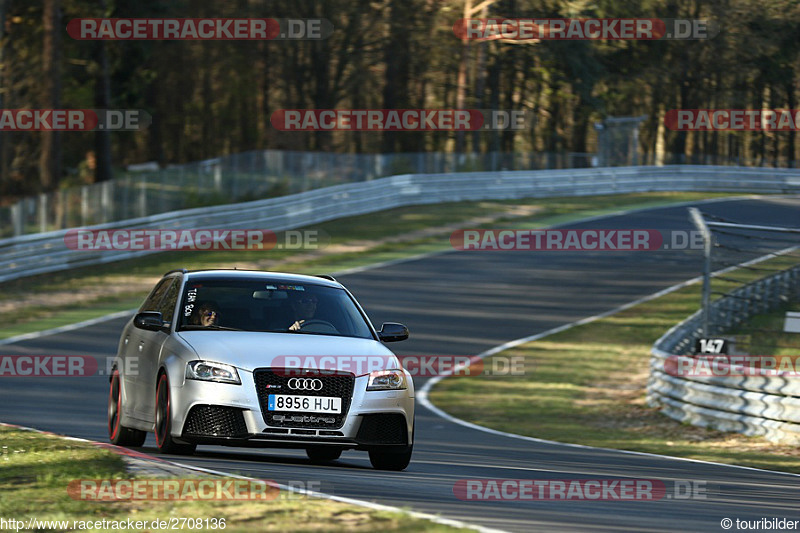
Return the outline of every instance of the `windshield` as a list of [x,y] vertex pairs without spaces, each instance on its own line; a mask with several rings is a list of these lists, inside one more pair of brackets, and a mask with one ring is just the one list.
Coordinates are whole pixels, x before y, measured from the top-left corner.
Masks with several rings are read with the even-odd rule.
[[254,279],[203,279],[186,283],[182,297],[180,318],[177,330],[182,331],[196,330],[211,331],[258,331],[297,334],[327,335],[366,338],[373,338],[368,324],[349,295],[342,289],[316,285]]

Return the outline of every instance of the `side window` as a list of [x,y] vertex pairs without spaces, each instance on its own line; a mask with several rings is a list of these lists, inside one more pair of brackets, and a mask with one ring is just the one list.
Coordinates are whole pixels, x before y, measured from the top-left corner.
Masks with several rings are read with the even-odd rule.
[[164,293],[164,296],[156,310],[162,313],[162,317],[165,321],[170,322],[172,321],[175,307],[177,302],[180,283],[179,278],[172,278]]
[[154,289],[139,309],[139,312],[150,311],[158,311],[157,307],[165,292],[170,285],[171,279],[162,279]]

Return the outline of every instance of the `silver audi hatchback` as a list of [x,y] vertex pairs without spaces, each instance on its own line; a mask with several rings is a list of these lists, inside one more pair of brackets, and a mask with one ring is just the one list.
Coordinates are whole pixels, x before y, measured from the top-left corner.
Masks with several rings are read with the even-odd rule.
[[367,450],[372,465],[377,469],[402,470],[409,466],[414,440],[414,386],[410,375],[384,343],[408,339],[408,328],[398,323],[384,323],[377,332],[352,294],[330,276],[308,276],[269,272],[233,270],[176,271],[167,272],[124,328],[110,378],[108,424],[111,443],[126,446],[142,446],[148,432],[154,432],[158,449],[165,454],[191,454],[198,444],[213,445],[304,448],[311,462],[334,462],[346,449]]

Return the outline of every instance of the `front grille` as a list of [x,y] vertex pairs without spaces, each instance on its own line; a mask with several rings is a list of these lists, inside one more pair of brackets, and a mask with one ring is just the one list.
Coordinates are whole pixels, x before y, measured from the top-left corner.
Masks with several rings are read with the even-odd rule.
[[240,437],[246,436],[248,432],[242,409],[221,406],[199,405],[192,408],[185,423],[183,434],[187,436]]
[[374,414],[370,415],[363,415],[361,424],[356,439],[359,444],[390,444],[405,445],[408,441],[406,419],[402,414]]
[[[342,427],[350,406],[355,380],[354,374],[346,372],[322,372],[311,370],[285,369],[258,369],[253,372],[258,396],[265,422],[268,426],[331,429],[337,429]],[[268,398],[269,394],[288,394],[306,396],[318,396],[337,397],[342,399],[342,414],[306,413],[291,411],[268,411]],[[288,381],[294,377],[307,377],[319,378],[324,385],[321,390],[298,391],[288,388]]]

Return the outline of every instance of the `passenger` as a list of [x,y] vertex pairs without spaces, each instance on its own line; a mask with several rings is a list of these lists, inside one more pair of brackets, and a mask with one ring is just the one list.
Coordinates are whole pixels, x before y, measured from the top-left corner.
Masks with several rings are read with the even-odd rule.
[[201,303],[198,305],[192,318],[192,324],[199,325],[207,327],[217,325],[219,320],[220,314],[218,306],[213,302],[207,301]]

